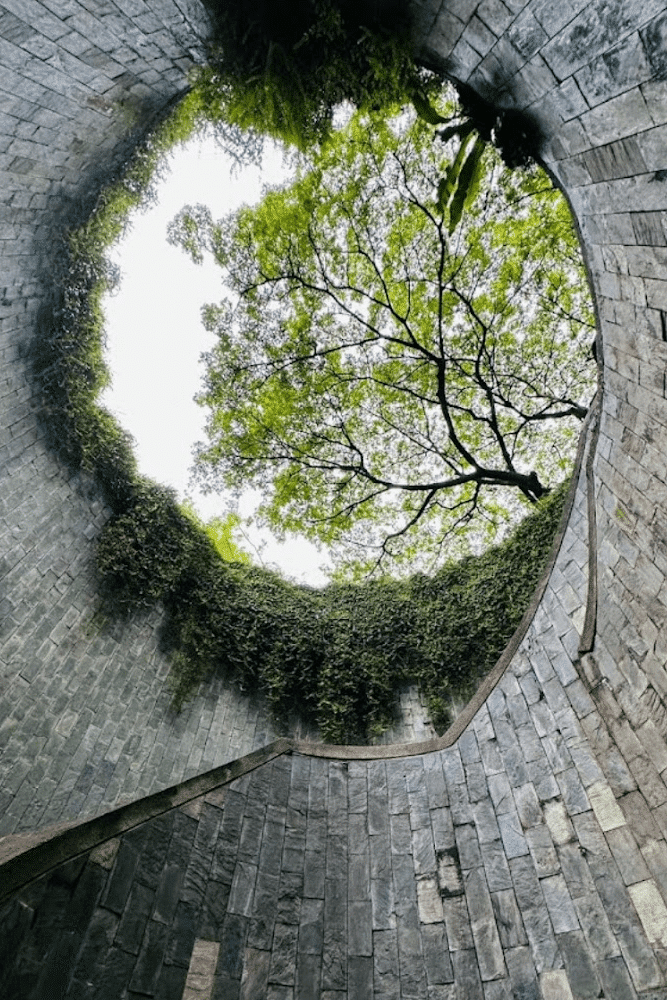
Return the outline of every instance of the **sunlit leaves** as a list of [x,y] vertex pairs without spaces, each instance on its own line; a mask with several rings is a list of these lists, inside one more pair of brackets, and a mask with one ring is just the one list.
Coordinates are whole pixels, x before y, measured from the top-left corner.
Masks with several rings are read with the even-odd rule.
[[193,237],[191,218],[200,220],[195,242],[213,252],[223,272],[229,303],[205,309],[205,323],[219,332],[219,343],[208,358],[206,385],[200,400],[209,408],[208,443],[199,456],[200,475],[212,485],[219,479],[238,488],[251,483],[264,490],[263,516],[276,528],[295,530],[336,546],[339,558],[360,567],[439,559],[445,551],[486,544],[529,502],[564,475],[595,378],[586,358],[593,324],[583,268],[565,203],[538,170],[512,177],[472,131],[435,144],[431,126],[404,110],[392,119],[359,114],[321,150],[304,161],[295,183],[267,193],[256,209],[244,209],[219,223],[191,209],[179,227],[187,248]]

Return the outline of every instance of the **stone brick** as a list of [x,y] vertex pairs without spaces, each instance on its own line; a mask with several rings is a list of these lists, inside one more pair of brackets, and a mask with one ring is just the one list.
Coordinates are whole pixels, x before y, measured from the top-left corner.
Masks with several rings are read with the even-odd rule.
[[612,878],[604,876],[596,879],[596,885],[604,906],[611,928],[617,939],[621,952],[630,972],[635,988],[641,990],[658,987],[661,981],[661,974],[652,950],[647,942],[636,911],[631,902],[624,887]]
[[133,885],[119,925],[115,940],[121,948],[136,955],[139,950],[154,902],[154,891],[138,882]]
[[471,949],[456,951],[452,954],[452,962],[455,980],[459,993],[471,1000],[483,1000],[484,996],[483,988],[479,976],[479,972],[475,952]]
[[581,932],[573,931],[557,935],[559,946],[564,961],[568,979],[571,984],[575,984],[578,995],[583,998],[599,996],[600,985],[594,963],[591,956],[585,946],[584,937]]
[[454,981],[454,977],[444,924],[434,923],[423,926],[421,932],[424,957],[427,979],[429,986],[451,983]]
[[151,920],[148,924],[132,977],[129,984],[129,988],[139,993],[150,995],[154,994],[161,971],[167,945],[168,933],[168,928],[162,924]]
[[550,830],[547,825],[543,824],[532,827],[526,831],[526,839],[536,872],[540,878],[557,873],[560,869],[560,860],[555,848]]
[[499,978],[503,975],[505,968],[502,949],[495,919],[494,909],[484,875],[483,869],[477,868],[465,874],[464,880],[472,933],[476,948],[481,977],[483,981]]

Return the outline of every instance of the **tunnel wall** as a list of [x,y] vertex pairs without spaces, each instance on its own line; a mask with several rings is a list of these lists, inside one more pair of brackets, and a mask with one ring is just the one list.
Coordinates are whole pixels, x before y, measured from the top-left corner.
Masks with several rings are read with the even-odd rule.
[[209,22],[201,4],[187,0],[103,2],[11,2],[0,4],[0,380],[0,789],[0,834],[91,813],[120,799],[152,791],[244,753],[272,738],[273,732],[263,708],[215,680],[177,719],[170,713],[165,681],[170,666],[158,650],[159,612],[139,617],[116,631],[100,633],[92,621],[96,607],[93,544],[109,513],[96,485],[83,474],[72,474],[47,447],[38,387],[31,375],[31,351],[43,333],[63,252],[63,233],[87,217],[102,186],[114,178],[133,148],[164,110],[188,88],[188,72],[202,61]]
[[[211,918],[200,889],[188,902],[194,924],[179,969],[196,963],[195,938],[220,944],[215,973],[221,996],[427,998],[663,998],[667,942],[667,753],[665,717],[665,356],[667,352],[667,146],[667,10],[664,2],[455,0],[416,4],[415,44],[424,57],[501,106],[528,110],[542,133],[541,157],[568,194],[579,225],[599,314],[604,387],[597,445],[592,432],[561,554],[525,638],[496,687],[482,693],[450,746],[434,743],[406,759],[387,747],[371,761],[360,751],[297,746],[279,767],[277,784],[262,776],[248,801],[248,776],[192,818],[206,825],[191,833],[210,869],[218,849],[229,863],[217,880],[231,887],[224,911]],[[179,726],[169,720],[163,687],[167,666],[156,651],[154,615],[116,636],[91,635],[92,543],[107,514],[92,484],[60,467],[45,447],[36,398],[26,365],[63,225],[78,217],[151,118],[185,87],[187,68],[201,58],[207,24],[199,5],[93,2],[0,2],[3,202],[2,353],[2,735],[1,835],[107,809],[124,794],[135,798],[241,754],[270,737],[260,708],[227,693],[208,691]],[[167,933],[155,898],[160,858],[134,868],[148,910],[134,941],[104,938],[124,952],[128,978],[114,995],[133,996],[137,963],[150,953],[168,966]],[[123,916],[107,906],[102,876],[89,876],[89,929],[65,915],[46,953],[82,942]],[[5,922],[28,909],[31,929],[46,895],[11,899]],[[275,902],[279,918],[261,946],[251,922]],[[218,834],[230,807],[237,848]],[[161,840],[163,869],[170,867],[171,826]],[[254,859],[244,853],[257,835],[267,851]],[[104,869],[120,881],[119,851]],[[248,972],[256,958],[263,971],[256,987]],[[428,959],[433,940],[449,964]],[[144,857],[139,833],[129,856]],[[252,802],[244,841],[243,802]]]

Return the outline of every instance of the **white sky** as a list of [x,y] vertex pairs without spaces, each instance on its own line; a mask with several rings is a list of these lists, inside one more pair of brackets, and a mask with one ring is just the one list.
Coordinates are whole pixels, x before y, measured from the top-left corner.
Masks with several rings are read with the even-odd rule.
[[[223,295],[220,270],[210,261],[196,267],[180,249],[169,246],[165,239],[168,223],[185,204],[207,203],[215,219],[241,204],[258,200],[263,182],[275,182],[287,176],[278,151],[267,147],[262,173],[256,168],[246,169],[232,177],[228,160],[212,139],[194,143],[172,155],[170,176],[160,185],[158,204],[133,218],[131,230],[110,255],[121,268],[121,289],[106,299],[107,362],[112,374],[112,385],[99,400],[135,438],[135,451],[141,472],[160,483],[175,487],[181,497],[191,496],[200,515],[206,520],[234,508],[230,497],[219,495],[204,496],[189,485],[193,443],[204,438],[205,411],[192,400],[204,375],[199,355],[211,347],[215,338],[204,330],[199,313],[203,304],[218,301]],[[327,561],[325,555],[303,539],[294,539],[282,545],[257,528],[247,528],[248,536],[265,565],[278,567],[285,576],[317,586],[326,582],[326,575],[318,568]],[[251,513],[253,497],[243,498],[238,512],[245,518]],[[249,544],[239,539],[246,550],[251,551]]]

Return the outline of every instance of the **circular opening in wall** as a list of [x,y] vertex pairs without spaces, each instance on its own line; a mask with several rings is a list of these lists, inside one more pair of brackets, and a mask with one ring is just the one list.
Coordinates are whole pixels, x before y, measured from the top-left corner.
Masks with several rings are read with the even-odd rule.
[[[445,727],[452,698],[468,696],[499,655],[531,594],[555,529],[560,494],[536,467],[543,427],[573,428],[544,449],[552,468],[564,467],[585,407],[585,356],[591,334],[583,272],[565,208],[540,173],[507,174],[485,140],[484,123],[454,109],[439,95],[413,95],[413,110],[360,111],[321,146],[302,151],[297,178],[221,225],[205,209],[185,209],[172,224],[172,239],[196,259],[211,254],[223,269],[229,301],[205,307],[205,325],[214,337],[203,396],[211,411],[209,441],[200,453],[200,473],[212,486],[221,474],[232,486],[252,480],[251,459],[267,460],[254,483],[266,488],[268,521],[287,531],[306,524],[319,541],[337,544],[341,527],[359,550],[362,506],[350,492],[360,483],[374,505],[370,528],[373,560],[347,562],[353,577],[369,570],[375,576],[362,586],[336,582],[320,592],[291,585],[258,567],[222,561],[209,537],[168,491],[138,476],[126,436],[95,403],[104,379],[100,298],[114,276],[103,255],[152,177],[158,152],[186,130],[203,92],[194,92],[137,155],[121,182],[103,194],[96,213],[71,240],[72,269],[62,311],[61,370],[56,395],[65,406],[69,455],[101,477],[114,513],[99,542],[98,561],[105,599],[120,610],[161,601],[166,613],[165,644],[173,657],[174,700],[177,706],[214,667],[265,693],[278,717],[299,709],[333,742],[363,741],[391,720],[398,688],[413,679],[422,686],[438,729]],[[536,510],[498,549],[482,551],[488,538],[503,536],[503,504]],[[482,537],[460,543],[474,556],[453,564],[443,539],[460,538],[483,502]],[[220,465],[225,435],[245,473],[234,484],[232,465]],[[497,449],[502,475],[494,477],[489,448]],[[395,567],[404,577],[381,575]],[[430,563],[433,574],[414,573]],[[384,538],[371,536],[381,522]],[[325,472],[334,474],[324,493]],[[521,435],[531,442],[522,453]]]

